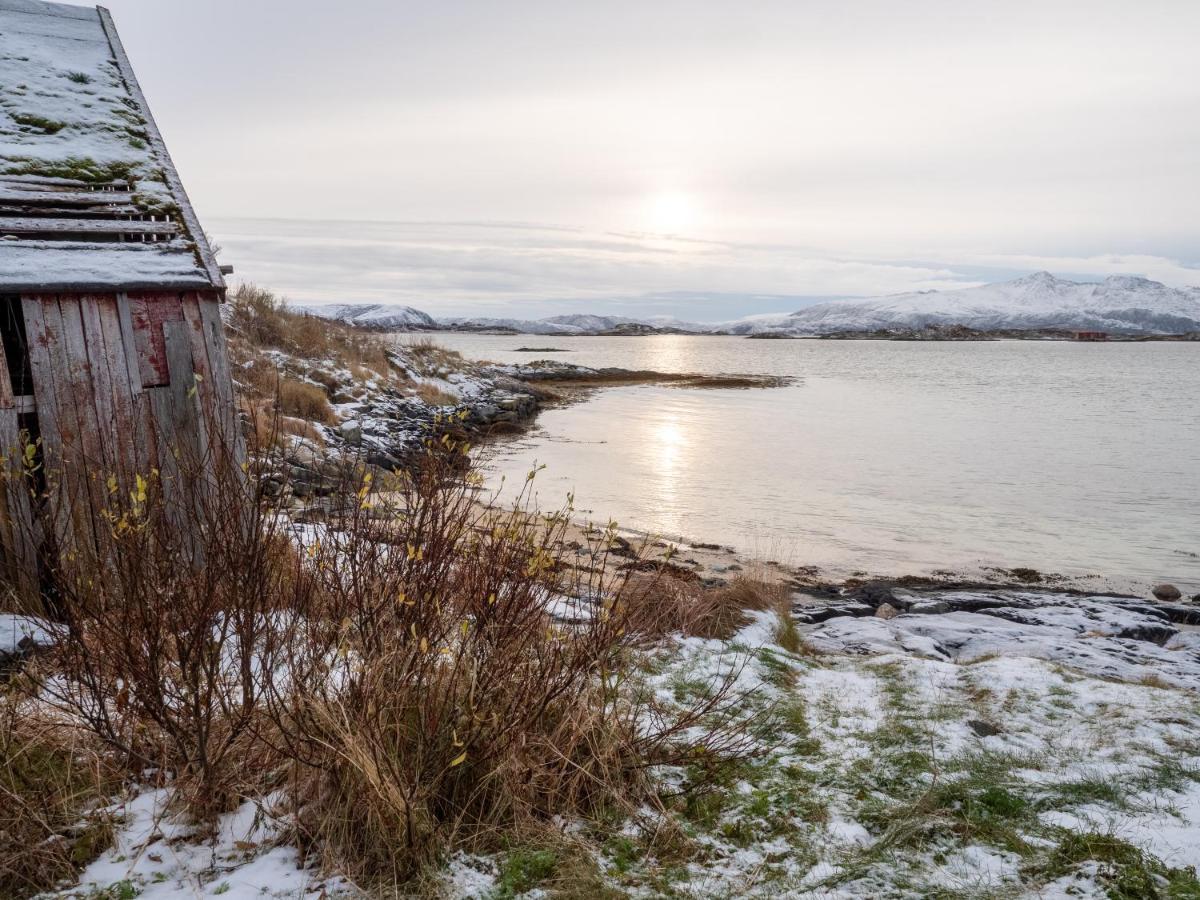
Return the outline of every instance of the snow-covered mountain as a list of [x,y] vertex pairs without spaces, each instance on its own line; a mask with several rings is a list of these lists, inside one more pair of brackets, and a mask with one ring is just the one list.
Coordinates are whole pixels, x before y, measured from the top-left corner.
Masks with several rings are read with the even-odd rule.
[[1070,281],[1042,272],[1006,282],[954,290],[913,292],[880,297],[826,302],[788,314],[754,315],[724,323],[699,324],[661,316],[641,318],[579,314],[558,315],[537,320],[487,317],[449,317],[436,320],[420,310],[400,304],[347,304],[306,307],[307,312],[365,327],[386,330],[434,330],[440,328],[472,330],[504,329],[527,334],[550,335],[598,334],[633,325],[700,333],[820,335],[829,333],[922,328],[929,325],[963,325],[980,330],[1023,330],[1046,329],[1107,331],[1116,334],[1167,334],[1200,331],[1200,288],[1173,288],[1141,277],[1112,276],[1099,283]]
[[669,317],[657,316],[642,318],[580,314],[567,314],[535,320],[485,317],[450,317],[439,320],[442,325],[470,329],[508,329],[522,333],[549,335],[565,335],[594,334],[610,331],[624,325],[646,325],[650,327],[702,333],[709,330],[714,326],[687,322]]
[[1099,283],[1082,283],[1058,278],[1045,271],[1006,282],[956,290],[914,292],[867,299],[823,303],[783,316],[754,316],[721,325],[721,330],[737,334],[783,333],[800,335],[902,328],[922,328],[928,325],[962,325],[981,330],[1004,329],[1022,330],[1037,329],[1098,330],[1121,334],[1162,334],[1200,331],[1200,288],[1176,289],[1141,277],[1112,276]]
[[404,331],[411,330],[430,330],[438,328],[438,323],[425,312],[406,305],[388,303],[374,304],[361,303],[349,304],[313,305],[302,307],[303,312],[371,329]]

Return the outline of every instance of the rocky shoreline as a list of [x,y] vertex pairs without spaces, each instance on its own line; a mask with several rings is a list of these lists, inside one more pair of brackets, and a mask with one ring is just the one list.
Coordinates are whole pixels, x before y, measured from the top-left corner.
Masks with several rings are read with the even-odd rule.
[[412,465],[431,439],[435,441],[447,434],[477,442],[523,431],[546,406],[578,402],[599,388],[651,384],[679,387],[743,389],[783,386],[791,379],[770,376],[682,374],[580,366],[553,360],[536,360],[520,365],[470,362],[444,350],[431,366],[401,345],[387,350],[390,364],[427,393],[409,394],[372,382],[363,382],[348,371],[326,372],[331,384],[333,423],[311,423],[318,440],[300,435],[291,435],[278,461],[263,473],[262,484],[271,497],[288,493],[301,505],[335,493],[348,462],[395,472]]

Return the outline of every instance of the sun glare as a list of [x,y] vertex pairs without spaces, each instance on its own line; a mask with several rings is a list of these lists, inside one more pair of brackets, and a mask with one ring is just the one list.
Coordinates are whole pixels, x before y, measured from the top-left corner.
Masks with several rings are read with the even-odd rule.
[[645,205],[644,214],[647,230],[660,233],[677,233],[689,229],[697,223],[698,215],[698,208],[694,197],[686,192],[672,191],[658,193],[649,197]]

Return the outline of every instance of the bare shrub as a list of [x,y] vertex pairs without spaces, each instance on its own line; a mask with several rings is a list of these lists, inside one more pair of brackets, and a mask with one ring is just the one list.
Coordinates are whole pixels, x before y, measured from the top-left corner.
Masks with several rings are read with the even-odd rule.
[[251,735],[265,682],[274,677],[279,642],[287,633],[285,604],[308,589],[299,558],[283,532],[281,520],[258,502],[239,467],[179,459],[172,474],[138,475],[128,494],[112,483],[101,518],[107,525],[94,547],[78,543],[60,550],[54,562],[50,629],[55,643],[43,664],[51,675],[39,687],[38,697],[80,723],[122,756],[132,773],[152,768],[174,779],[192,810],[203,819],[230,808],[236,801],[243,774],[239,757]]
[[[592,566],[568,565],[562,556],[570,509],[541,516],[527,498],[504,510],[479,504],[465,448],[446,435],[404,476],[375,475],[347,462],[338,492],[327,498],[328,518],[298,538],[235,465],[192,465],[177,459],[172,475],[138,476],[132,490],[111,486],[96,547],[73,546],[55,562],[51,649],[38,662],[29,693],[100,740],[134,778],[157,772],[198,819],[209,821],[245,797],[285,783],[292,801],[297,841],[336,870],[374,886],[406,883],[449,848],[498,848],[503,834],[543,828],[554,818],[658,803],[650,767],[665,764],[704,768],[758,750],[738,711],[737,672],[724,673],[689,709],[660,708],[653,692],[637,690],[635,654],[647,637],[643,604],[633,603],[630,574],[604,564],[615,543],[610,532],[596,536]],[[638,573],[637,588],[649,597],[659,578]]]
[[[306,844],[322,848],[332,866],[366,882],[405,881],[443,848],[495,846],[499,831],[532,826],[555,815],[583,814],[614,803],[629,808],[655,797],[645,769],[653,764],[746,752],[750,742],[734,727],[698,728],[731,701],[733,678],[715,687],[711,698],[683,717],[659,715],[632,700],[626,688],[630,656],[639,639],[624,592],[629,580],[598,567],[585,574],[566,568],[559,556],[567,513],[539,517],[520,505],[502,512],[478,506],[453,457],[453,442],[445,441],[446,455],[432,456],[415,473],[361,493],[338,528],[324,531],[305,551],[320,577],[319,608],[305,611],[306,641],[290,645],[286,669],[306,687],[272,695],[272,713],[297,786],[297,820]],[[563,607],[591,609],[565,624],[552,614]]]

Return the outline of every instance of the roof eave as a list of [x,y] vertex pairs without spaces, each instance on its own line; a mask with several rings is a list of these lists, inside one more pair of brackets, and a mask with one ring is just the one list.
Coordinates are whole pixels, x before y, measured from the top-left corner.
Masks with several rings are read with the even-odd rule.
[[97,11],[119,71],[132,97],[139,105],[146,121],[145,130],[154,153],[161,161],[167,185],[180,210],[180,217],[197,249],[200,263],[209,280],[205,286],[224,292],[226,285],[218,263],[197,217],[140,85],[121,41],[111,14],[108,9],[97,5]]

